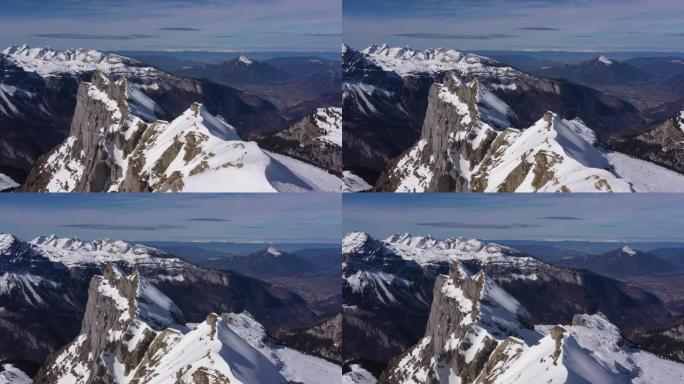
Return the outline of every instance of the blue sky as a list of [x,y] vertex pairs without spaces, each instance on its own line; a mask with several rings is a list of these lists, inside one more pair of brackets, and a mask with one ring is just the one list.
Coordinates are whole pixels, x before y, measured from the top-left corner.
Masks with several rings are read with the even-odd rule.
[[348,194],[343,197],[343,232],[365,231],[380,239],[395,233],[431,234],[439,238],[458,236],[482,239],[511,240],[571,240],[628,242],[671,241],[675,242],[684,241],[684,195],[678,194],[442,194]]
[[420,0],[343,0],[343,20],[344,42],[356,48],[363,48],[373,43],[386,42],[392,45],[409,46],[420,49],[439,46],[465,50],[527,50],[658,51],[684,51],[684,1],[678,0]]
[[306,242],[339,243],[341,232],[340,196],[335,194],[99,194],[0,194],[0,233],[12,233],[27,241],[41,234],[57,234],[61,236],[76,236],[85,240],[104,238],[144,241],[203,241],[266,242]]
[[56,49],[79,47],[94,48],[104,50],[187,50],[298,51],[338,51],[341,41],[341,0],[95,0],[4,0],[0,14],[0,46],[24,43],[34,46],[48,45]]

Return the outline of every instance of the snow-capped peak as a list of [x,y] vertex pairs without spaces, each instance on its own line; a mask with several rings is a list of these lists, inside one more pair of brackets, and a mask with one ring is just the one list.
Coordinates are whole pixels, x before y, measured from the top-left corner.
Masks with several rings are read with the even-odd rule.
[[396,73],[402,76],[407,76],[422,73],[439,73],[452,70],[462,74],[469,73],[489,77],[493,75],[502,78],[521,73],[503,65],[494,59],[474,54],[465,54],[456,50],[445,48],[433,48],[420,51],[405,47],[391,47],[386,44],[381,45],[372,45],[361,51],[370,61],[387,71]]
[[360,251],[366,243],[369,241],[370,237],[367,233],[361,232],[351,232],[346,235],[342,240],[342,253],[352,253]]
[[145,66],[136,60],[114,54],[106,54],[97,50],[81,48],[62,51],[57,51],[47,47],[30,48],[27,44],[10,46],[2,51],[13,63],[28,72],[33,72],[46,77],[65,73],[72,74],[78,74],[98,70],[104,73],[113,73],[120,74],[136,72],[155,72],[153,68]]
[[240,55],[238,59],[240,62],[246,64],[244,65],[249,65],[253,64],[253,61],[246,56],[242,55]]
[[624,245],[621,250],[622,252],[627,254],[631,256],[635,255],[637,252],[627,245]]
[[[167,126],[167,130],[174,131],[175,134],[183,133],[186,134],[190,131],[195,131],[217,137],[223,140],[242,140],[237,133],[236,129],[229,124],[220,116],[215,116],[211,115],[203,104],[195,102],[179,117]],[[184,132],[179,132],[180,129]]]
[[600,55],[597,60],[601,63],[607,65],[611,65],[614,63],[609,58],[603,55]]
[[17,239],[14,235],[5,233],[0,233],[0,254],[2,254],[8,250],[9,250],[12,245],[17,241]]
[[412,248],[416,248],[428,250],[456,250],[477,252],[485,248],[498,251],[504,249],[513,251],[512,249],[494,244],[486,244],[476,239],[470,239],[462,237],[453,237],[441,240],[433,238],[431,235],[423,236],[415,236],[408,233],[403,234],[395,234],[384,240],[385,243],[399,245]]
[[277,257],[278,256],[282,255],[282,252],[281,252],[277,249],[274,247],[270,247],[265,251],[268,253],[272,255]]
[[168,266],[183,263],[180,259],[170,257],[169,255],[157,249],[120,240],[105,239],[89,241],[83,241],[75,237],[67,238],[61,238],[55,235],[44,235],[33,239],[30,243],[32,248],[52,261],[61,263],[68,267],[75,267],[83,265],[104,265],[110,263],[124,263],[130,265],[145,263],[163,264]]
[[679,115],[679,119],[678,124],[680,129],[684,134],[684,111],[681,111]]

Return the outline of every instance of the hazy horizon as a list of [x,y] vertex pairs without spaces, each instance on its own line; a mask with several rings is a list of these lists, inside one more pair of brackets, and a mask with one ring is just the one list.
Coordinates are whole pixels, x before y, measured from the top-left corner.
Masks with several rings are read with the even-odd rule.
[[417,49],[424,49],[438,46],[464,50],[561,50],[578,51],[587,50],[600,52],[619,51],[681,51],[684,40],[684,3],[676,0],[661,0],[657,2],[646,0],[609,0],[598,2],[583,0],[437,0],[426,2],[403,0],[389,2],[382,0],[345,0],[342,6],[344,41],[352,46],[358,47],[383,42],[397,46],[410,46]]
[[81,194],[0,194],[0,233],[11,233],[27,241],[41,235],[55,234],[61,237],[77,237],[83,240],[111,238],[140,242],[165,241],[201,242],[324,243],[338,243],[340,234],[340,195],[322,193],[304,194],[108,194],[85,193]]
[[189,1],[167,0],[144,1],[138,0],[101,0],[97,1],[75,0],[60,2],[45,0],[7,0],[0,18],[0,46],[4,47],[24,43],[34,46],[49,46],[55,49],[84,48],[103,50],[235,50],[338,51],[341,38],[341,5],[339,0],[325,0],[314,2],[303,0],[274,0],[262,1],[240,0],[193,0]]
[[430,194],[348,194],[343,196],[343,233],[355,231],[367,232],[377,238],[383,239],[395,233],[410,233],[424,236],[429,234],[438,238],[461,237],[481,239],[542,241],[576,241],[622,243],[651,242],[681,242],[681,229],[684,225],[684,197],[676,194],[569,194],[565,195],[549,194]]

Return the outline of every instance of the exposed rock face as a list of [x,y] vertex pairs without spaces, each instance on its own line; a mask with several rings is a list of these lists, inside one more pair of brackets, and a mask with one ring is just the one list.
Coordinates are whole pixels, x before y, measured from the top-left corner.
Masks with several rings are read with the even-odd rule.
[[71,341],[78,335],[86,307],[90,282],[93,276],[100,274],[109,262],[126,272],[136,271],[174,301],[186,315],[188,321],[201,323],[210,312],[236,312],[249,311],[273,335],[291,329],[304,329],[314,325],[319,321],[304,299],[284,288],[236,273],[204,269],[187,263],[153,248],[111,240],[84,242],[74,238],[68,239],[42,235],[29,244],[10,235],[0,235],[0,300],[4,309],[0,313],[0,359],[7,359],[36,368],[44,362],[47,356]]
[[451,269],[448,276],[440,275],[435,282],[432,305],[425,335],[419,344],[391,361],[380,381],[382,383],[402,383],[409,382],[432,383],[443,383],[455,378],[468,383],[475,382],[488,363],[498,345],[509,337],[528,340],[535,342],[539,337],[532,329],[526,312],[518,302],[482,273],[473,276],[461,266],[455,264]]
[[684,173],[684,112],[677,112],[677,115],[655,126],[643,134],[617,141],[613,144],[616,149],[635,157],[654,162],[681,173]]
[[171,122],[153,119],[162,113],[162,107],[141,91],[153,86],[132,83],[126,78],[114,81],[96,71],[92,83],[82,83],[70,135],[64,143],[45,156],[37,163],[23,187],[25,191],[73,191],[166,192],[197,191],[244,192],[305,191],[331,188],[334,192],[341,187],[341,180],[313,166],[310,171],[328,177],[320,185],[292,171],[286,163],[261,150],[255,142],[244,141],[237,133],[238,129],[229,124],[220,116],[213,116],[204,104],[194,103]]
[[343,111],[344,127],[343,134],[344,168],[353,172],[372,183],[376,180],[388,160],[398,155],[414,143],[419,136],[427,105],[427,96],[432,83],[441,79],[441,75],[429,74],[419,74],[409,77],[401,77],[391,72],[386,72],[379,66],[369,60],[363,53],[344,45],[343,50]]
[[594,134],[579,120],[567,121],[550,112],[532,126],[522,131],[512,128],[518,117],[512,109],[477,80],[465,84],[453,73],[447,73],[442,84],[434,84],[430,92],[428,107],[420,139],[413,147],[390,163],[376,185],[376,190],[385,191],[424,192],[437,191],[512,192],[631,191],[631,186],[611,172],[608,160],[593,146]]
[[258,141],[264,148],[293,157],[325,169],[338,175],[342,175],[342,108],[329,107],[318,109],[290,127],[273,135],[261,138]]
[[51,383],[72,378],[81,383],[116,383],[119,375],[127,376],[138,367],[157,332],[176,322],[182,322],[182,316],[179,309],[166,297],[136,274],[125,276],[113,264],[104,269],[104,276],[95,276],[90,284],[88,300],[80,334],[73,343],[66,346],[48,361],[35,378],[34,383]]
[[[538,78],[521,72],[489,58],[441,49],[414,51],[408,48],[395,48],[384,46],[371,46],[360,53],[345,46],[343,97],[345,136],[345,153],[348,149],[352,153],[345,157],[345,168],[354,172],[377,184],[380,190],[390,190],[394,182],[386,175],[380,180],[367,169],[391,169],[396,164],[398,155],[412,153],[409,162],[416,162],[424,152],[415,148],[426,145],[418,127],[432,126],[442,118],[449,117],[442,113],[425,122],[431,111],[428,105],[435,100],[428,91],[434,83],[449,83],[448,73],[455,74],[465,85],[475,81],[515,113],[515,118],[510,120],[510,124],[499,128],[525,129],[539,121],[547,111],[553,111],[562,119],[581,119],[596,132],[602,141],[607,142],[617,136],[642,132],[646,124],[633,106],[615,97],[571,82]],[[453,181],[437,176],[431,183],[447,182],[443,190],[460,189],[457,176]],[[443,167],[435,157],[435,167]],[[441,153],[448,152],[448,147],[441,147]],[[422,160],[429,164],[430,155]],[[461,101],[468,105],[468,97]],[[454,140],[443,135],[443,140]],[[448,120],[451,125],[459,124]],[[433,152],[436,158],[440,152]],[[459,153],[454,153],[455,161]],[[449,170],[439,169],[442,173]]]
[[34,383],[76,382],[80,383],[143,384],[167,383],[171,382],[233,384],[264,383],[283,384],[293,382],[312,384],[341,375],[341,368],[325,360],[305,355],[300,352],[278,345],[268,336],[264,327],[248,313],[227,313],[220,316],[212,312],[202,321],[189,327],[184,326],[181,312],[171,300],[138,273],[127,275],[111,264],[105,268],[103,276],[95,276],[91,282],[87,306],[80,335],[50,358],[36,376]]
[[429,310],[435,276],[435,271],[429,268],[424,269],[416,263],[404,260],[398,255],[385,247],[382,243],[362,233],[352,233],[343,239],[343,267],[342,272],[343,318],[342,329],[343,333],[342,354],[344,362],[361,359],[384,363],[414,343],[424,332]]
[[0,53],[0,74],[2,74],[0,96],[0,172],[8,175],[18,182],[22,182],[28,174],[34,162],[42,155],[59,143],[67,136],[76,101],[77,85],[82,79],[78,76],[43,77],[25,70],[11,61],[6,55]]
[[485,384],[502,383],[528,383],[532,382],[559,383],[589,382],[594,383],[629,383],[655,380],[666,383],[678,383],[684,375],[684,366],[641,351],[625,343],[620,334],[620,329],[614,325],[601,313],[592,315],[576,314],[567,325],[538,325],[533,328],[531,319],[523,306],[483,272],[472,275],[459,264],[454,264],[448,275],[439,276],[435,284],[434,298],[425,335],[417,344],[392,360],[380,378],[379,383],[438,383],[455,382]]
[[[625,331],[626,338],[632,340],[630,334],[635,330],[645,331],[672,325],[676,318],[671,315],[659,299],[646,291],[588,271],[556,267],[537,260],[511,248],[470,239],[455,238],[443,240],[426,237],[397,234],[383,241],[378,241],[363,233],[350,233],[343,239],[343,357],[346,362],[369,360],[379,364],[386,363],[392,351],[405,350],[420,340],[428,324],[427,316],[432,300],[432,290],[439,274],[447,274],[451,266],[458,263],[474,273],[484,272],[488,277],[509,294],[527,310],[529,320],[536,324],[569,324],[576,313],[603,313]],[[666,349],[648,348],[655,353],[666,353]]]
[[[131,59],[90,50],[73,50],[57,52],[47,48],[30,48],[26,46],[15,46],[0,52],[0,71],[4,74],[0,110],[0,124],[3,134],[0,140],[0,171],[21,182],[25,179],[34,162],[68,137],[71,127],[74,134],[74,126],[72,122],[78,102],[82,95],[78,91],[83,81],[99,82],[98,77],[107,77],[113,82],[125,82],[131,109],[126,112],[137,116],[149,124],[157,119],[171,120],[180,114],[194,102],[202,102],[214,114],[230,116],[232,123],[245,138],[254,133],[272,132],[285,128],[286,122],[279,114],[275,106],[253,95],[204,80],[186,79],[172,76]],[[95,158],[92,163],[98,167],[107,162],[105,158]],[[103,179],[107,171],[105,167],[97,170]],[[96,120],[85,124],[90,128],[103,120]],[[95,117],[84,112],[80,115],[85,119]],[[116,101],[120,101],[111,92],[105,91]],[[93,115],[103,116],[97,111],[93,111]],[[85,120],[78,125],[84,127]]]
[[0,234],[0,299],[3,309],[0,314],[0,360],[13,360],[39,366],[48,355],[72,339],[79,329],[80,320],[84,311],[89,278],[85,281],[80,281],[81,272],[68,270],[64,265],[53,261],[37,252],[27,243],[7,234]]
[[341,362],[342,341],[342,314],[338,314],[330,317],[309,328],[291,331],[281,332],[277,337],[290,346],[313,355],[325,357],[327,359],[337,362]]

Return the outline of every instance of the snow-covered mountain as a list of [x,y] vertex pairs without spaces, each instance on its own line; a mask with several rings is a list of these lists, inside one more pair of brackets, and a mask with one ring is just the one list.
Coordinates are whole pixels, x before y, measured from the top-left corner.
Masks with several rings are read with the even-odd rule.
[[4,174],[0,173],[0,192],[3,191],[10,189],[15,188],[19,186],[20,185],[8,176]]
[[259,148],[257,143],[242,140],[234,127],[219,116],[212,116],[204,105],[195,102],[172,122],[153,120],[160,106],[143,92],[146,86],[131,84],[126,80],[113,81],[104,74],[96,72],[91,83],[81,84],[70,136],[36,165],[26,183],[26,190],[57,192],[92,191],[138,192],[143,191],[170,192],[267,192],[288,191],[341,191],[342,180],[322,170],[297,160],[272,154]]
[[263,327],[249,313],[219,315],[211,313],[199,324],[184,325],[180,309],[165,295],[147,280],[136,273],[127,276],[115,266],[107,265],[102,276],[95,276],[90,284],[88,301],[81,331],[73,342],[51,357],[35,378],[34,383],[97,383],[102,382],[121,383],[164,383],[174,380],[182,382],[251,383],[319,383],[321,378],[341,376],[341,368],[322,359],[309,356],[288,348],[277,346],[270,341]]
[[[345,170],[361,175],[380,191],[575,191],[639,191],[679,191],[684,189],[684,176],[655,164],[669,165],[632,152],[615,152],[604,148],[618,145],[621,139],[644,131],[648,126],[635,107],[613,95],[565,80],[549,79],[529,75],[490,58],[442,48],[420,51],[383,45],[375,45],[360,51],[343,46],[344,66],[343,102],[345,132]],[[659,144],[645,149],[650,154],[659,154]],[[658,183],[657,178],[666,178],[672,182]]]
[[684,111],[680,111],[670,118],[653,126],[647,131],[639,135],[623,139],[614,146],[623,152],[641,159],[659,164],[670,169],[680,173],[684,172]]
[[538,325],[533,328],[525,307],[482,271],[474,275],[461,265],[455,264],[447,275],[440,275],[435,283],[433,300],[425,336],[413,347],[394,359],[380,379],[380,383],[439,383],[452,382],[485,383],[528,383],[533,382],[556,383],[647,383],[655,381],[663,383],[679,383],[684,377],[684,364],[669,361],[630,346],[623,340],[619,329],[600,313],[592,315],[581,314],[574,316],[571,324],[550,326]]
[[[275,133],[290,126],[276,106],[252,94],[206,80],[176,77],[129,58],[80,48],[61,52],[46,48],[13,46],[0,53],[0,69],[3,73],[0,89],[0,171],[17,181],[28,191],[253,191],[341,191],[342,179],[318,168],[330,163],[341,164],[341,150],[334,150],[295,159],[261,150],[257,144],[243,139]],[[341,137],[339,114],[321,108],[311,117],[320,126],[317,140],[337,148]],[[193,110],[197,115],[200,103],[204,108],[198,122],[188,121]],[[279,152],[284,153],[290,147],[299,149],[301,143],[294,140]],[[185,151],[182,159],[170,164],[182,146]],[[236,60],[238,66],[250,67],[244,61]],[[169,142],[154,143],[158,136]],[[235,131],[236,135],[221,134],[227,130]],[[145,149],[150,147],[155,154],[150,155]],[[196,148],[200,153],[188,153]]]
[[318,108],[290,127],[275,134],[263,137],[257,140],[264,148],[285,155],[310,163],[339,176],[342,171],[342,109],[338,107],[327,107],[325,108]]
[[473,76],[485,79],[495,78],[502,82],[501,87],[518,77],[524,76],[524,74],[491,58],[473,54],[463,53],[452,49],[438,48],[420,51],[409,48],[391,47],[386,44],[372,45],[361,51],[371,62],[379,66],[387,72],[393,72],[403,77],[426,73],[436,74],[448,71],[456,71],[464,76]]
[[0,365],[0,384],[31,384],[32,382],[31,378],[22,371],[16,367],[9,363],[5,363]]
[[39,47],[31,48],[27,44],[9,46],[0,52],[8,57],[8,60],[28,72],[35,73],[42,77],[48,77],[70,75],[78,75],[88,72],[98,71],[113,75],[127,75],[132,74],[141,75],[150,74],[158,71],[135,60],[114,54],[107,54],[91,49],[72,49],[64,51],[57,51],[47,47]]
[[[614,167],[611,163],[613,157],[596,147],[597,135],[578,118],[567,120],[550,111],[532,125],[523,129],[511,128],[518,117],[517,113],[486,86],[476,80],[465,84],[456,74],[448,73],[441,84],[435,83],[430,92],[427,112],[420,139],[415,145],[389,164],[388,168],[378,183],[379,190],[404,192],[447,191],[508,192],[620,192],[641,191],[641,172],[634,172],[632,167]],[[672,182],[676,186],[684,186],[684,175],[680,175]],[[662,169],[653,163],[649,169]]]
[[553,266],[506,246],[464,238],[436,239],[432,237],[397,234],[383,240],[378,240],[365,233],[353,232],[343,238],[343,310],[344,316],[343,359],[350,364],[368,363],[383,364],[418,342],[424,335],[429,324],[430,305],[434,304],[435,284],[440,274],[448,274],[451,268],[466,269],[471,277],[482,273],[513,297],[526,311],[526,320],[520,324],[570,324],[575,314],[601,312],[621,329],[627,338],[662,356],[671,356],[676,336],[670,336],[666,344],[662,333],[650,337],[646,330],[659,330],[677,325],[677,317],[671,315],[657,297],[639,288],[587,271]]
[[137,273],[170,298],[184,314],[185,320],[193,323],[204,321],[209,313],[239,312],[249,311],[273,336],[284,330],[308,328],[319,321],[304,299],[286,289],[234,272],[201,268],[153,248],[117,240],[82,241],[76,238],[62,238],[52,235],[39,237],[28,243],[5,233],[0,237],[0,299],[3,309],[0,313],[0,360],[11,359],[34,364],[42,364],[44,358],[74,338],[79,333],[79,325],[85,312],[89,284],[93,276],[101,274],[107,265],[114,265],[125,273]]
[[374,187],[364,180],[364,179],[350,171],[343,171],[343,179],[344,185],[343,192],[359,192],[371,190]]

